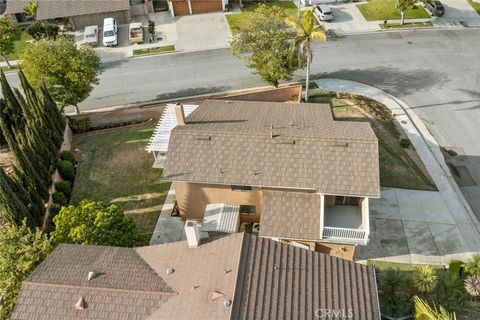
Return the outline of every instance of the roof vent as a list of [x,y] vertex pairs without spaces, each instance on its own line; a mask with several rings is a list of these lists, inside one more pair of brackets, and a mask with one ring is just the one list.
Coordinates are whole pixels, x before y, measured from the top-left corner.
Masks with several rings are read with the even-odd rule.
[[88,306],[88,305],[83,296],[81,296],[75,305],[75,309],[79,310],[83,310],[87,308]]
[[173,274],[174,273],[174,269],[170,268],[167,268],[166,270],[166,274],[169,275]]
[[230,300],[226,298],[225,298],[223,302],[224,307],[229,307],[231,304],[231,300]]
[[89,282],[97,276],[97,273],[92,271],[90,271],[89,273],[88,271],[88,275],[87,278],[88,282]]
[[226,296],[222,293],[218,291],[213,291],[210,296],[210,301],[216,301],[220,299],[225,297]]

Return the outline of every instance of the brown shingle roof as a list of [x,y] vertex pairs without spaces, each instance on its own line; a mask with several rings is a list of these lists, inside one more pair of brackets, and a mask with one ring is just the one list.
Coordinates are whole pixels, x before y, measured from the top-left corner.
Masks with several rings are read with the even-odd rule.
[[325,193],[379,197],[379,167],[377,139],[368,123],[334,121],[329,106],[317,104],[295,104],[264,102],[224,101],[210,100],[205,102],[190,115],[185,126],[178,126],[172,130],[163,176],[167,180],[219,184],[228,184],[309,189],[316,190]]
[[[59,18],[100,13],[113,12],[117,11],[130,10],[129,0],[37,0],[38,6],[36,20],[42,20]],[[18,0],[8,0],[5,13],[8,14],[23,12],[25,7],[32,1]]]
[[316,240],[320,240],[320,195],[313,193],[275,191],[263,190],[263,200],[262,213],[260,223],[260,236],[269,237],[280,237],[286,239],[293,239]]
[[[24,283],[15,307],[12,319],[35,319],[39,320],[88,318],[93,319],[122,319],[118,316],[126,313],[128,319],[144,319],[157,309],[175,293],[142,258],[137,255],[134,249],[113,247],[72,245],[62,244],[57,247],[32,273]],[[89,306],[84,310],[75,310],[74,305],[82,295]],[[87,276],[90,270],[99,274],[88,283]]]
[[374,271],[373,267],[363,265],[331,256],[254,236],[245,234],[242,250],[242,258],[240,262],[231,319],[239,320],[256,319],[268,320],[297,319],[316,319],[315,311],[321,309],[344,309],[347,315],[350,309],[353,315],[347,319],[364,320],[375,320],[380,318]]
[[[312,319],[316,308],[352,308],[355,319],[378,319],[378,307],[373,268],[248,234],[238,233],[224,237],[211,239],[197,248],[188,248],[185,241],[133,249],[106,247],[61,245],[44,261],[24,283],[16,303],[12,319],[47,319],[51,320],[64,319],[197,319],[202,320],[231,319],[235,320],[252,319]],[[88,284],[81,284],[86,277],[83,270],[90,270],[93,266],[101,266],[105,273]],[[214,290],[233,301],[231,306],[225,307],[222,299],[213,301],[209,298]],[[86,310],[75,310],[74,305],[82,295],[87,303]],[[174,269],[172,274],[166,275],[166,268]]]

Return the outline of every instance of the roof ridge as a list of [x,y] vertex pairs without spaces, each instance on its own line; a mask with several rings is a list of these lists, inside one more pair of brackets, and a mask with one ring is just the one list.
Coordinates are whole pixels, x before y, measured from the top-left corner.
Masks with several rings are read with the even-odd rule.
[[157,295],[162,295],[171,296],[178,295],[178,292],[174,291],[170,292],[158,291],[143,290],[127,289],[107,288],[105,287],[87,286],[72,285],[58,284],[30,281],[28,280],[23,283],[27,284],[31,284],[41,286],[66,288],[91,289],[106,291],[122,292],[135,293],[139,293]]
[[[225,131],[218,130],[214,131],[198,130],[200,129],[180,127],[182,128],[179,130],[171,130],[176,132],[201,133],[211,135],[219,134],[223,134],[235,136],[236,135],[243,136],[262,137],[266,137],[270,139],[270,133],[246,132],[235,131],[235,132],[225,130]],[[303,139],[307,140],[316,141],[341,140],[358,141],[373,142],[377,142],[379,138],[373,138],[369,139],[365,138],[347,137],[318,137],[296,136],[282,135],[278,135],[271,139],[280,138]]]

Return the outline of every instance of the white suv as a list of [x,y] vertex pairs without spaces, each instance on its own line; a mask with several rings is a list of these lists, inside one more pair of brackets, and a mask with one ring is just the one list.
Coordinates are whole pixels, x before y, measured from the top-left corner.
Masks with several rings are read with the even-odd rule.
[[104,19],[103,32],[103,45],[106,46],[117,46],[118,44],[118,36],[117,38],[118,28],[117,23],[115,19],[113,18],[106,18]]
[[333,14],[329,6],[324,4],[316,5],[313,11],[314,16],[320,21],[329,21],[333,19]]

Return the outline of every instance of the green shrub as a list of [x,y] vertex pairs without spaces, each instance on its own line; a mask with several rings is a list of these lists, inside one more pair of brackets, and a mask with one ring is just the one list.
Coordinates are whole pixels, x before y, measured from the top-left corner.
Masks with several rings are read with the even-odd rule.
[[463,268],[463,261],[459,260],[451,260],[451,261],[448,268],[449,275],[453,277],[453,276],[457,276],[458,277],[463,278],[463,273],[464,275]]
[[59,163],[58,168],[60,175],[64,181],[65,180],[68,181],[73,182],[75,178],[75,168],[73,164],[70,161],[64,160]]
[[52,199],[53,203],[57,204],[61,206],[65,206],[68,204],[67,200],[65,196],[62,192],[54,192],[52,195]]
[[402,148],[406,148],[410,147],[411,143],[411,141],[407,138],[402,138],[399,143]]
[[60,181],[56,183],[55,184],[55,190],[64,194],[68,202],[71,196],[71,183],[68,181]]
[[76,162],[74,154],[70,151],[66,150],[60,152],[60,158],[61,160],[65,160],[70,162],[75,165]]
[[85,132],[89,130],[91,124],[90,119],[91,118],[85,117],[87,118],[76,119],[70,118],[69,121],[69,125],[72,131],[72,132],[76,134]]

